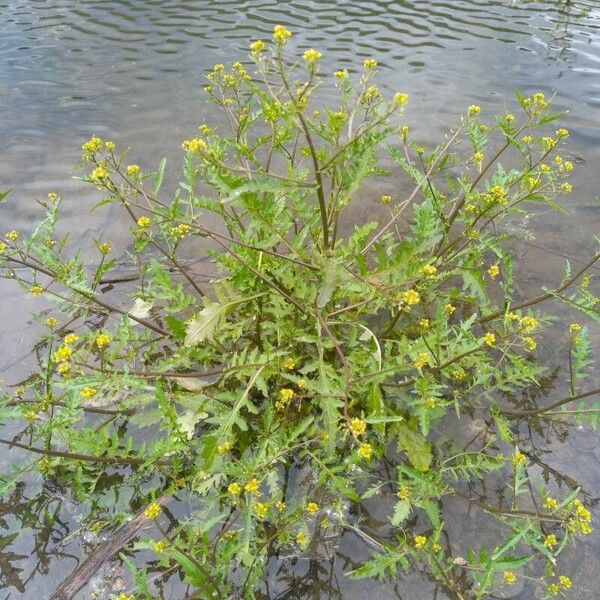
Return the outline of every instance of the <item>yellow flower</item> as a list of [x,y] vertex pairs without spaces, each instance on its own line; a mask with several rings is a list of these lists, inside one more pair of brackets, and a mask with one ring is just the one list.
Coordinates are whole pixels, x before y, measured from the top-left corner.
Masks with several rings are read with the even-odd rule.
[[55,202],[57,202],[59,198],[58,194],[54,192],[50,192],[49,194],[48,192],[48,200],[54,203]]
[[97,390],[93,388],[89,387],[86,387],[81,390],[80,395],[83,399],[89,399],[93,397],[97,394]]
[[455,312],[456,308],[456,307],[451,304],[446,304],[443,309],[444,311],[447,315],[451,315]]
[[420,328],[424,329],[428,329],[430,325],[430,323],[429,319],[425,318],[421,318],[418,323]]
[[382,195],[380,198],[380,202],[385,205],[389,204],[391,202],[392,198],[390,195]]
[[409,95],[406,93],[401,92],[397,92],[394,96],[394,102],[398,107],[402,107],[406,105],[409,99]]
[[225,442],[217,446],[218,453],[222,455],[228,453],[231,448],[231,446],[229,442]]
[[29,291],[34,296],[40,296],[43,292],[44,291],[42,287],[38,285],[35,285],[31,287]]
[[106,255],[111,251],[111,245],[105,242],[98,245],[98,251],[99,251],[101,255],[105,256]]
[[427,539],[425,536],[419,535],[414,538],[414,542],[415,548],[419,549],[423,548],[426,544],[427,543]]
[[515,574],[511,571],[504,571],[503,576],[503,580],[506,584],[510,585],[514,585],[517,579]]
[[555,535],[553,534],[549,534],[544,538],[543,545],[550,549],[553,549],[557,544],[557,540]]
[[437,553],[441,551],[442,549],[441,545],[438,543],[436,542],[432,544],[431,548],[434,553]]
[[431,397],[428,397],[424,399],[424,404],[426,408],[431,409],[435,408],[437,406],[437,402],[435,398]]
[[301,547],[302,547],[306,546],[308,541],[307,537],[305,533],[301,531],[299,531],[296,536],[296,543]]
[[429,363],[429,354],[425,352],[421,353],[414,359],[413,364],[414,368],[419,369],[423,367]]
[[138,228],[143,229],[147,229],[151,224],[151,220],[149,217],[145,216],[141,216],[136,221]]
[[487,271],[488,275],[493,279],[499,275],[500,271],[499,266],[496,264],[490,266]]
[[82,149],[85,160],[91,158],[98,152],[99,152],[102,146],[102,140],[96,136],[92,136],[89,140],[82,145]]
[[357,453],[360,457],[366,459],[364,460],[369,460],[372,456],[373,451],[373,447],[368,443],[362,443],[357,450]]
[[178,238],[182,238],[191,232],[191,226],[182,222],[181,224],[171,228],[169,232],[172,237]]
[[92,170],[90,175],[90,179],[94,182],[102,182],[109,177],[109,173],[105,166],[101,164]]
[[365,104],[372,101],[378,97],[380,93],[378,88],[375,84],[367,88],[363,95],[362,100]]
[[302,390],[306,388],[306,381],[303,379],[299,379],[296,384],[298,388],[298,389]]
[[70,333],[65,336],[63,340],[64,344],[69,346],[75,344],[78,340],[79,339],[77,335],[73,333]]
[[580,324],[576,323],[572,323],[569,328],[570,332],[572,335],[576,335],[581,332],[582,327],[581,326]]
[[278,410],[283,410],[294,396],[294,390],[290,388],[282,388],[279,392],[279,400],[274,404]]
[[555,583],[551,583],[553,584],[548,585],[546,589],[547,592],[552,595],[555,596],[559,593],[559,586]]
[[422,267],[421,272],[426,276],[432,276],[436,274],[437,272],[437,267],[429,264]]
[[286,506],[284,502],[282,501],[278,501],[275,503],[275,507],[279,512],[283,512],[285,510]]
[[506,118],[506,121],[510,123],[511,122],[515,119],[515,116],[513,114],[509,113],[508,113],[505,118]]
[[158,517],[162,510],[161,505],[157,502],[153,502],[145,509],[144,513],[144,517],[149,520]]
[[484,154],[481,152],[477,152],[475,153],[474,153],[472,158],[474,163],[479,163],[483,162],[484,158]]
[[540,171],[544,173],[548,173],[551,172],[551,167],[548,165],[544,163],[541,163],[539,167]]
[[462,369],[456,369],[451,372],[451,376],[455,379],[459,381],[460,381],[464,380],[467,376],[466,372]]
[[45,321],[45,325],[49,328],[51,329],[55,327],[58,323],[58,321],[56,318],[52,317],[48,317]]
[[535,340],[533,338],[529,337],[524,337],[522,341],[523,346],[526,350],[531,351],[535,350],[537,348],[537,344]]
[[546,497],[543,504],[544,508],[545,508],[552,511],[556,510],[559,508],[559,504],[557,500],[553,498],[548,496],[549,497]]
[[511,463],[516,467],[524,465],[526,461],[526,456],[519,451],[517,449],[511,456]]
[[132,595],[127,594],[123,593],[121,593],[116,596],[116,600],[136,600],[134,596]]
[[522,137],[522,141],[527,145],[529,145],[530,144],[532,140],[532,136],[528,135],[526,135]]
[[558,577],[559,585],[565,589],[569,589],[572,585],[572,581],[568,576],[562,575]]
[[322,53],[312,48],[304,52],[303,57],[304,59],[309,65],[314,63],[318,61],[322,57]]
[[158,554],[162,553],[167,549],[168,545],[168,544],[167,540],[159,540],[153,544],[153,548],[154,552]]
[[402,125],[400,128],[400,132],[404,143],[406,141],[409,129],[408,125]]
[[266,516],[268,512],[268,506],[264,503],[263,503],[258,502],[253,504],[253,508],[255,513],[259,519],[264,519]]
[[495,334],[491,332],[486,332],[483,337],[483,341],[486,345],[490,347],[494,347],[496,344],[496,339]]
[[207,144],[202,138],[196,137],[190,140],[185,140],[182,144],[182,148],[188,152],[193,153],[199,153],[207,149]]
[[0,254],[4,253],[7,247],[5,243],[1,242],[0,243]]
[[283,363],[283,367],[286,369],[291,370],[295,368],[296,364],[295,360],[290,357],[288,357],[284,359]]
[[33,410],[26,410],[23,415],[25,419],[29,422],[31,422],[35,421],[37,417],[37,413]]
[[72,356],[72,349],[66,346],[61,346],[56,350],[55,355],[55,360],[58,362],[64,362],[69,360]]
[[97,336],[96,337],[94,341],[95,345],[101,350],[105,349],[112,341],[112,339],[106,334],[102,333]]
[[554,139],[549,137],[543,137],[542,140],[543,145],[545,149],[549,150],[553,148],[556,144],[557,140]]
[[227,489],[228,493],[234,496],[235,496],[241,493],[242,489],[242,488],[239,483],[235,482],[232,482],[234,483],[229,484]]
[[365,59],[363,63],[363,67],[367,70],[369,70],[374,69],[377,65],[378,64],[377,60],[370,58],[369,59]]
[[403,485],[399,489],[396,494],[399,499],[402,500],[406,500],[408,499],[410,494],[409,489],[407,486]]
[[557,129],[555,133],[556,133],[557,137],[561,138],[566,137],[569,135],[569,131],[567,129],[563,128],[558,128],[560,129]]
[[573,188],[571,184],[567,182],[566,182],[561,185],[561,190],[565,193],[569,193],[571,192]]
[[334,74],[336,78],[340,81],[344,81],[348,76],[348,71],[345,69],[339,69],[341,70],[337,70]]
[[57,367],[57,373],[61,375],[66,377],[70,372],[71,366],[68,362],[61,362]]
[[248,493],[253,494],[257,492],[258,492],[260,486],[259,481],[255,478],[254,478],[246,482],[244,486],[244,490]]
[[114,142],[110,141],[106,141],[105,143],[105,147],[109,152],[113,152],[116,148],[116,144]]
[[364,434],[367,426],[365,421],[359,418],[353,418],[348,425],[348,427],[352,434],[356,437]]
[[265,44],[262,40],[255,40],[257,41],[253,41],[250,45],[250,48],[251,52],[258,53],[262,52],[264,48]]
[[275,41],[279,43],[283,43],[287,41],[293,34],[282,25],[275,25],[273,32],[273,37]]
[[136,178],[139,176],[140,169],[139,165],[135,164],[134,164],[127,166],[127,173],[129,177]]
[[309,502],[306,506],[306,511],[309,515],[313,515],[317,513],[319,509],[319,507],[317,503],[313,502]]
[[477,105],[473,104],[468,107],[468,116],[474,116],[479,115],[481,111],[481,107]]
[[5,234],[5,238],[9,241],[14,242],[18,240],[19,237],[19,233],[15,230],[11,230],[13,231],[10,231]]
[[572,162],[568,161],[564,161],[562,167],[566,173],[572,171],[573,167],[573,166]]
[[525,334],[532,333],[536,329],[538,325],[538,321],[534,317],[530,316],[526,316],[520,319],[519,326],[519,331]]
[[420,295],[417,291],[413,289],[409,289],[403,293],[402,298],[403,302],[409,306],[418,304],[420,301]]

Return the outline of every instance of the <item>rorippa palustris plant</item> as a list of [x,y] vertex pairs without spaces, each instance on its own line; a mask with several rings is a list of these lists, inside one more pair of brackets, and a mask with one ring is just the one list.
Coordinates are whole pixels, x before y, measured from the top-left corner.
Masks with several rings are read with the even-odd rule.
[[[165,161],[152,173],[130,163],[112,142],[93,137],[83,145],[83,178],[102,194],[102,205],[119,205],[131,223],[132,242],[127,257],[136,274],[106,296],[102,282],[119,280],[109,240],[97,240],[98,266],[91,268],[55,232],[62,199],[52,192],[42,204],[47,216],[30,235],[8,230],[0,245],[2,274],[57,306],[37,316],[47,330],[38,347],[40,369],[3,399],[2,418],[20,427],[18,436],[2,443],[34,451],[34,459],[4,478],[4,493],[30,471],[68,485],[74,497],[90,506],[89,522],[115,523],[145,504],[149,528],[129,550],[150,549],[166,574],[179,570],[202,598],[255,598],[269,558],[285,552],[309,553],[327,526],[350,531],[367,541],[373,557],[348,576],[396,578],[419,562],[455,599],[486,598],[522,581],[539,585],[546,597],[567,596],[572,583],[555,558],[571,540],[591,532],[590,513],[573,488],[556,494],[528,478],[529,455],[520,442],[520,424],[541,418],[597,420],[594,394],[584,381],[590,353],[587,328],[576,322],[565,327],[565,397],[542,404],[534,392],[550,369],[536,362],[536,349],[546,321],[547,300],[559,299],[598,322],[596,302],[587,270],[600,256],[531,299],[516,296],[512,257],[501,223],[529,214],[527,208],[543,203],[560,210],[559,196],[572,191],[568,178],[574,165],[560,154],[568,136],[543,93],[517,97],[515,115],[505,112],[486,124],[479,105],[469,106],[440,146],[425,149],[414,142],[404,116],[408,95],[400,90],[389,98],[375,84],[377,61],[366,59],[358,74],[320,72],[321,53],[313,48],[294,58],[285,53],[291,32],[278,25],[270,43],[255,40],[249,48],[253,66],[217,64],[207,76],[205,93],[225,114],[219,125],[200,124],[199,133],[184,142],[183,181],[172,195],[162,190]],[[462,547],[444,528],[445,499],[452,497],[470,504],[501,525],[506,538],[496,544]],[[408,190],[391,189],[379,199],[381,219],[353,227],[339,226],[345,211],[355,201],[365,202],[364,179],[387,175],[379,160],[386,154],[413,182]],[[382,540],[346,510],[386,490],[395,498],[389,516],[393,533]],[[209,284],[182,256],[182,251],[194,245],[217,264]],[[106,496],[96,485],[106,470],[126,474],[127,493]],[[160,504],[188,497],[194,510],[181,521],[167,520]],[[143,568],[129,561],[136,587],[122,598],[153,598]],[[335,108],[322,108],[315,94],[319,85],[336,85],[340,100]],[[477,490],[490,480],[505,491],[496,505]],[[300,487],[289,484],[292,472],[312,473],[312,486]],[[485,425],[480,435],[466,441],[459,433],[475,420]]]

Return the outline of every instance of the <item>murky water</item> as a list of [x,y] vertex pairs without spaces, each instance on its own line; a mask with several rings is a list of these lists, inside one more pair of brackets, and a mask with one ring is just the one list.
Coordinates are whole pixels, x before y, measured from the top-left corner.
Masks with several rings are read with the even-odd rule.
[[[131,148],[134,160],[150,170],[164,154],[172,170],[171,181],[177,181],[180,141],[213,113],[200,99],[204,71],[216,62],[230,62],[246,55],[249,40],[269,36],[274,24],[283,23],[296,33],[291,44],[297,51],[313,46],[324,52],[323,71],[356,65],[358,59],[373,56],[379,60],[382,80],[390,90],[407,90],[412,96],[408,119],[422,142],[436,142],[458,114],[470,103],[481,104],[489,114],[510,102],[513,88],[556,94],[556,108],[569,110],[570,144],[579,165],[568,224],[548,212],[541,215],[534,245],[520,247],[522,270],[530,273],[528,284],[533,288],[561,277],[565,254],[577,259],[586,257],[600,228],[600,208],[593,198],[600,193],[600,7],[600,0],[375,0],[371,1],[181,0],[79,0],[0,0],[0,189],[14,189],[0,216],[0,229],[29,229],[39,216],[35,200],[54,190],[66,197],[65,223],[76,243],[108,237],[115,247],[126,245],[125,230],[108,216],[88,213],[93,194],[70,178],[82,142],[94,133]],[[0,508],[0,527],[10,531],[23,528],[23,534],[0,550],[0,599],[44,598],[75,565],[75,556],[81,555],[81,538],[66,539],[77,526],[78,508],[49,492],[48,510],[59,518],[47,532],[33,522],[34,509],[25,505],[26,489]],[[276,598],[399,598],[425,600],[433,597],[434,591],[414,574],[394,585],[375,586],[368,582],[350,583],[339,576],[365,555],[358,542],[345,535],[338,563],[331,575],[323,565],[307,564],[294,568],[298,591],[286,594],[279,586]],[[0,285],[0,376],[14,382],[32,365],[25,359],[35,333],[28,325],[28,312],[34,304],[3,281]],[[544,462],[580,482],[592,499],[600,495],[600,446],[593,431],[572,430],[565,443],[549,442]],[[568,557],[575,584],[572,598],[600,598],[600,536],[594,536]],[[459,513],[449,527],[477,537],[479,521]],[[356,220],[369,213],[367,202],[355,209]],[[514,598],[530,599],[531,591],[516,589]],[[549,343],[545,351],[550,358],[555,351]],[[310,583],[319,580],[320,591]]]

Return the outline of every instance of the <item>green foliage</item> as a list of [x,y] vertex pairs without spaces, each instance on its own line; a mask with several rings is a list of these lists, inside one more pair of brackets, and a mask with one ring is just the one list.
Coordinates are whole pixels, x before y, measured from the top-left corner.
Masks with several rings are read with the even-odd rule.
[[[242,64],[218,65],[207,75],[207,97],[227,115],[219,126],[200,125],[200,134],[184,142],[183,182],[170,194],[163,190],[166,160],[148,173],[126,162],[113,143],[94,137],[83,145],[83,178],[103,195],[98,207],[116,203],[131,220],[132,243],[127,256],[135,274],[106,296],[102,285],[119,274],[108,240],[93,241],[100,258],[92,268],[55,233],[62,200],[52,193],[43,205],[46,216],[28,237],[9,230],[0,246],[1,273],[55,304],[54,312],[37,316],[47,329],[38,346],[39,369],[16,390],[3,396],[1,419],[20,428],[17,438],[44,455],[29,468],[70,486],[74,496],[101,511],[99,482],[109,468],[125,468],[134,491],[127,506],[118,505],[116,520],[159,497],[188,494],[192,513],[165,528],[159,503],[146,508],[158,539],[137,541],[130,550],[154,551],[161,571],[176,572],[204,598],[255,598],[260,590],[268,558],[284,550],[302,554],[318,543],[315,525],[355,531],[375,553],[350,576],[387,578],[420,562],[453,598],[491,597],[535,557],[552,562],[569,539],[589,532],[589,512],[572,496],[560,503],[541,491],[539,501],[519,503],[530,490],[526,455],[516,448],[507,461],[502,453],[518,444],[520,422],[567,418],[568,413],[597,426],[597,411],[588,401],[596,392],[580,394],[591,356],[587,329],[573,323],[564,346],[570,370],[571,395],[561,401],[514,410],[509,402],[525,390],[540,390],[547,369],[535,361],[535,349],[545,321],[540,304],[555,297],[598,321],[597,301],[582,270],[534,299],[516,298],[511,247],[501,229],[504,220],[525,215],[528,202],[560,208],[557,197],[570,191],[571,164],[557,153],[569,133],[561,128],[550,134],[543,128],[555,119],[543,94],[519,98],[520,115],[502,114],[486,125],[477,106],[468,107],[443,144],[429,151],[417,146],[403,122],[407,95],[399,93],[389,102],[373,83],[375,63],[369,60],[355,83],[345,70],[335,73],[341,101],[335,108],[318,109],[317,89],[326,79],[319,71],[319,52],[305,52],[303,64],[289,63],[285,50],[288,31],[276,27],[273,45],[252,44],[253,75]],[[460,547],[464,540],[447,540],[443,522],[447,501],[469,502],[504,530],[505,540],[493,549]],[[400,197],[385,196],[368,208],[380,218],[348,229],[345,210],[353,204],[373,202],[362,190],[365,178],[380,177],[383,149],[415,185]],[[389,503],[390,539],[379,541],[368,535],[343,507],[365,501],[386,489],[399,496]],[[151,597],[146,570],[122,553],[140,598]],[[210,257],[210,284],[183,257],[192,251]],[[506,493],[497,506],[487,503],[487,493],[470,496],[466,490],[494,483]],[[8,494],[23,473],[1,479],[3,494]],[[552,592],[553,581],[547,569],[536,581]],[[516,161],[521,165],[507,171],[499,160]],[[551,526],[561,544],[546,540]],[[577,283],[573,296],[563,294]]]

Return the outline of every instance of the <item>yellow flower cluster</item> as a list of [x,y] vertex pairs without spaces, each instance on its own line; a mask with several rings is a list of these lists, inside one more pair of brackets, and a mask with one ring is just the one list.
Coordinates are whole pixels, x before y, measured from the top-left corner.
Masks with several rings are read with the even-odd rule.
[[348,425],[348,428],[352,434],[356,437],[363,435],[366,431],[367,426],[365,421],[359,418],[353,418]]
[[414,542],[415,548],[420,549],[421,549],[425,546],[427,542],[427,538],[425,536],[419,535],[414,538]]
[[530,316],[526,316],[522,318],[521,317],[518,328],[521,333],[528,334],[532,333],[536,329],[538,325],[538,321],[534,317]]
[[504,571],[503,576],[503,581],[508,585],[514,585],[516,582],[516,575],[511,571]]
[[303,57],[306,62],[310,65],[316,62],[321,59],[322,55],[322,53],[312,48],[304,52]]
[[85,399],[89,399],[93,397],[97,394],[97,390],[93,388],[89,387],[85,387],[81,390],[80,394],[81,398]]
[[162,509],[160,504],[157,502],[153,502],[146,508],[143,514],[145,518],[149,520],[157,518],[160,514]]
[[275,406],[277,410],[284,410],[292,399],[294,395],[294,391],[290,388],[283,388],[279,390],[279,400],[276,401]]
[[65,362],[70,360],[72,356],[72,349],[67,346],[60,346],[55,352],[55,360],[58,362]]
[[301,547],[305,547],[308,543],[308,539],[306,535],[303,531],[299,531],[296,536],[296,541],[297,545]]
[[373,451],[373,447],[368,443],[361,443],[357,450],[357,455],[366,460],[369,460],[372,456]]
[[449,316],[453,314],[455,312],[456,308],[456,307],[451,304],[446,304],[443,308],[445,314]]
[[380,202],[385,205],[391,204],[390,203],[392,199],[391,195],[382,195],[380,198]]
[[94,168],[90,175],[90,180],[96,183],[101,183],[107,180],[109,176],[109,173],[104,163],[101,164]]
[[313,502],[308,502],[305,509],[309,515],[313,515],[317,513],[319,509],[319,507],[317,503]]
[[361,99],[363,103],[369,103],[378,98],[380,95],[379,88],[375,85],[371,85],[373,86],[368,87],[363,94]]
[[128,165],[126,170],[129,177],[136,178],[139,176],[140,171],[140,167],[136,164],[131,164],[133,165]]
[[516,467],[524,465],[526,461],[526,458],[524,454],[517,450],[511,455],[511,463]]
[[427,264],[421,268],[421,272],[426,276],[430,277],[435,275],[437,273],[437,269],[438,268],[433,265]]
[[363,67],[367,70],[371,70],[375,68],[376,67],[378,63],[376,59],[368,58],[370,59],[365,59],[363,63]]
[[29,291],[34,296],[40,296],[43,292],[43,287],[42,287],[38,285],[35,285],[31,287]]
[[487,271],[488,275],[493,279],[499,275],[500,271],[498,264],[494,264],[489,267]]
[[111,337],[106,334],[102,333],[98,335],[97,335],[94,342],[97,347],[101,350],[105,349],[112,341]]
[[258,53],[262,52],[265,46],[264,42],[261,40],[256,40],[251,43],[249,47],[251,52],[255,53],[259,54]]
[[144,230],[148,228],[151,224],[151,219],[147,216],[142,216],[138,218],[136,223],[137,223],[138,228]]
[[494,347],[496,344],[496,339],[495,334],[491,332],[486,332],[488,333],[485,333],[482,339],[484,344],[490,347]]
[[399,499],[402,500],[406,500],[409,498],[410,494],[409,488],[405,485],[401,486],[396,494]]
[[394,102],[396,106],[402,108],[408,103],[409,97],[408,93],[398,92],[394,94]]
[[551,550],[558,544],[556,537],[554,534],[550,534],[546,536],[545,537],[543,541],[543,545]]
[[168,541],[163,539],[158,541],[153,544],[153,549],[155,553],[159,554],[164,553],[168,546]]
[[194,138],[189,140],[185,140],[182,144],[182,148],[186,151],[192,153],[199,153],[207,149],[207,143],[203,139],[199,137]]
[[101,150],[102,146],[102,140],[96,136],[92,136],[89,140],[82,145],[83,157],[85,159],[90,159]]
[[98,246],[98,251],[99,251],[101,255],[105,256],[111,251],[111,247],[109,243],[103,242],[105,243],[100,243]]
[[493,185],[484,196],[484,202],[488,204],[495,204],[506,205],[508,201],[508,193],[502,186],[498,185]]
[[413,289],[409,289],[402,294],[402,299],[405,304],[409,306],[415,305],[419,303],[421,299],[419,292]]
[[291,370],[295,368],[296,364],[295,360],[290,357],[288,357],[284,359],[283,363],[283,367],[288,370]]
[[545,498],[543,505],[547,510],[555,511],[559,508],[559,504],[557,500],[549,496]]
[[273,39],[278,43],[284,43],[292,37],[292,33],[283,26],[281,25],[275,25],[273,32]]
[[259,489],[260,485],[259,481],[255,478],[250,479],[252,480],[247,481],[244,485],[244,491],[250,494],[255,494]]
[[48,199],[49,201],[54,203],[58,201],[59,197],[55,192],[52,192],[48,193]]
[[522,339],[522,343],[524,348],[529,351],[534,351],[537,347],[537,342],[531,337],[527,336]]
[[475,116],[479,115],[481,111],[481,107],[477,105],[474,104],[469,106],[467,112],[468,112],[468,116]]
[[191,232],[191,228],[189,224],[182,223],[178,225],[171,228],[169,232],[172,237],[179,239],[183,238]]
[[474,163],[478,163],[476,164],[482,163],[484,159],[484,154],[481,152],[479,151],[474,153],[472,158]]
[[533,106],[535,111],[538,112],[545,110],[549,107],[549,104],[545,97],[545,96],[542,92],[538,92],[533,95]]
[[414,359],[413,364],[414,368],[419,369],[423,367],[429,363],[429,354],[425,352],[421,353]]
[[231,447],[231,445],[228,441],[218,445],[217,448],[218,453],[221,455],[225,454],[230,451]]
[[267,516],[268,510],[268,505],[264,503],[260,502],[257,502],[253,504],[253,508],[256,515],[259,519],[263,519]]
[[587,535],[591,533],[592,529],[590,525],[591,519],[591,513],[577,498],[573,505],[575,510],[572,516],[567,523],[567,529],[572,533],[580,533]]
[[45,325],[49,328],[51,329],[55,327],[58,323],[58,321],[56,318],[52,317],[48,317],[45,321]]

